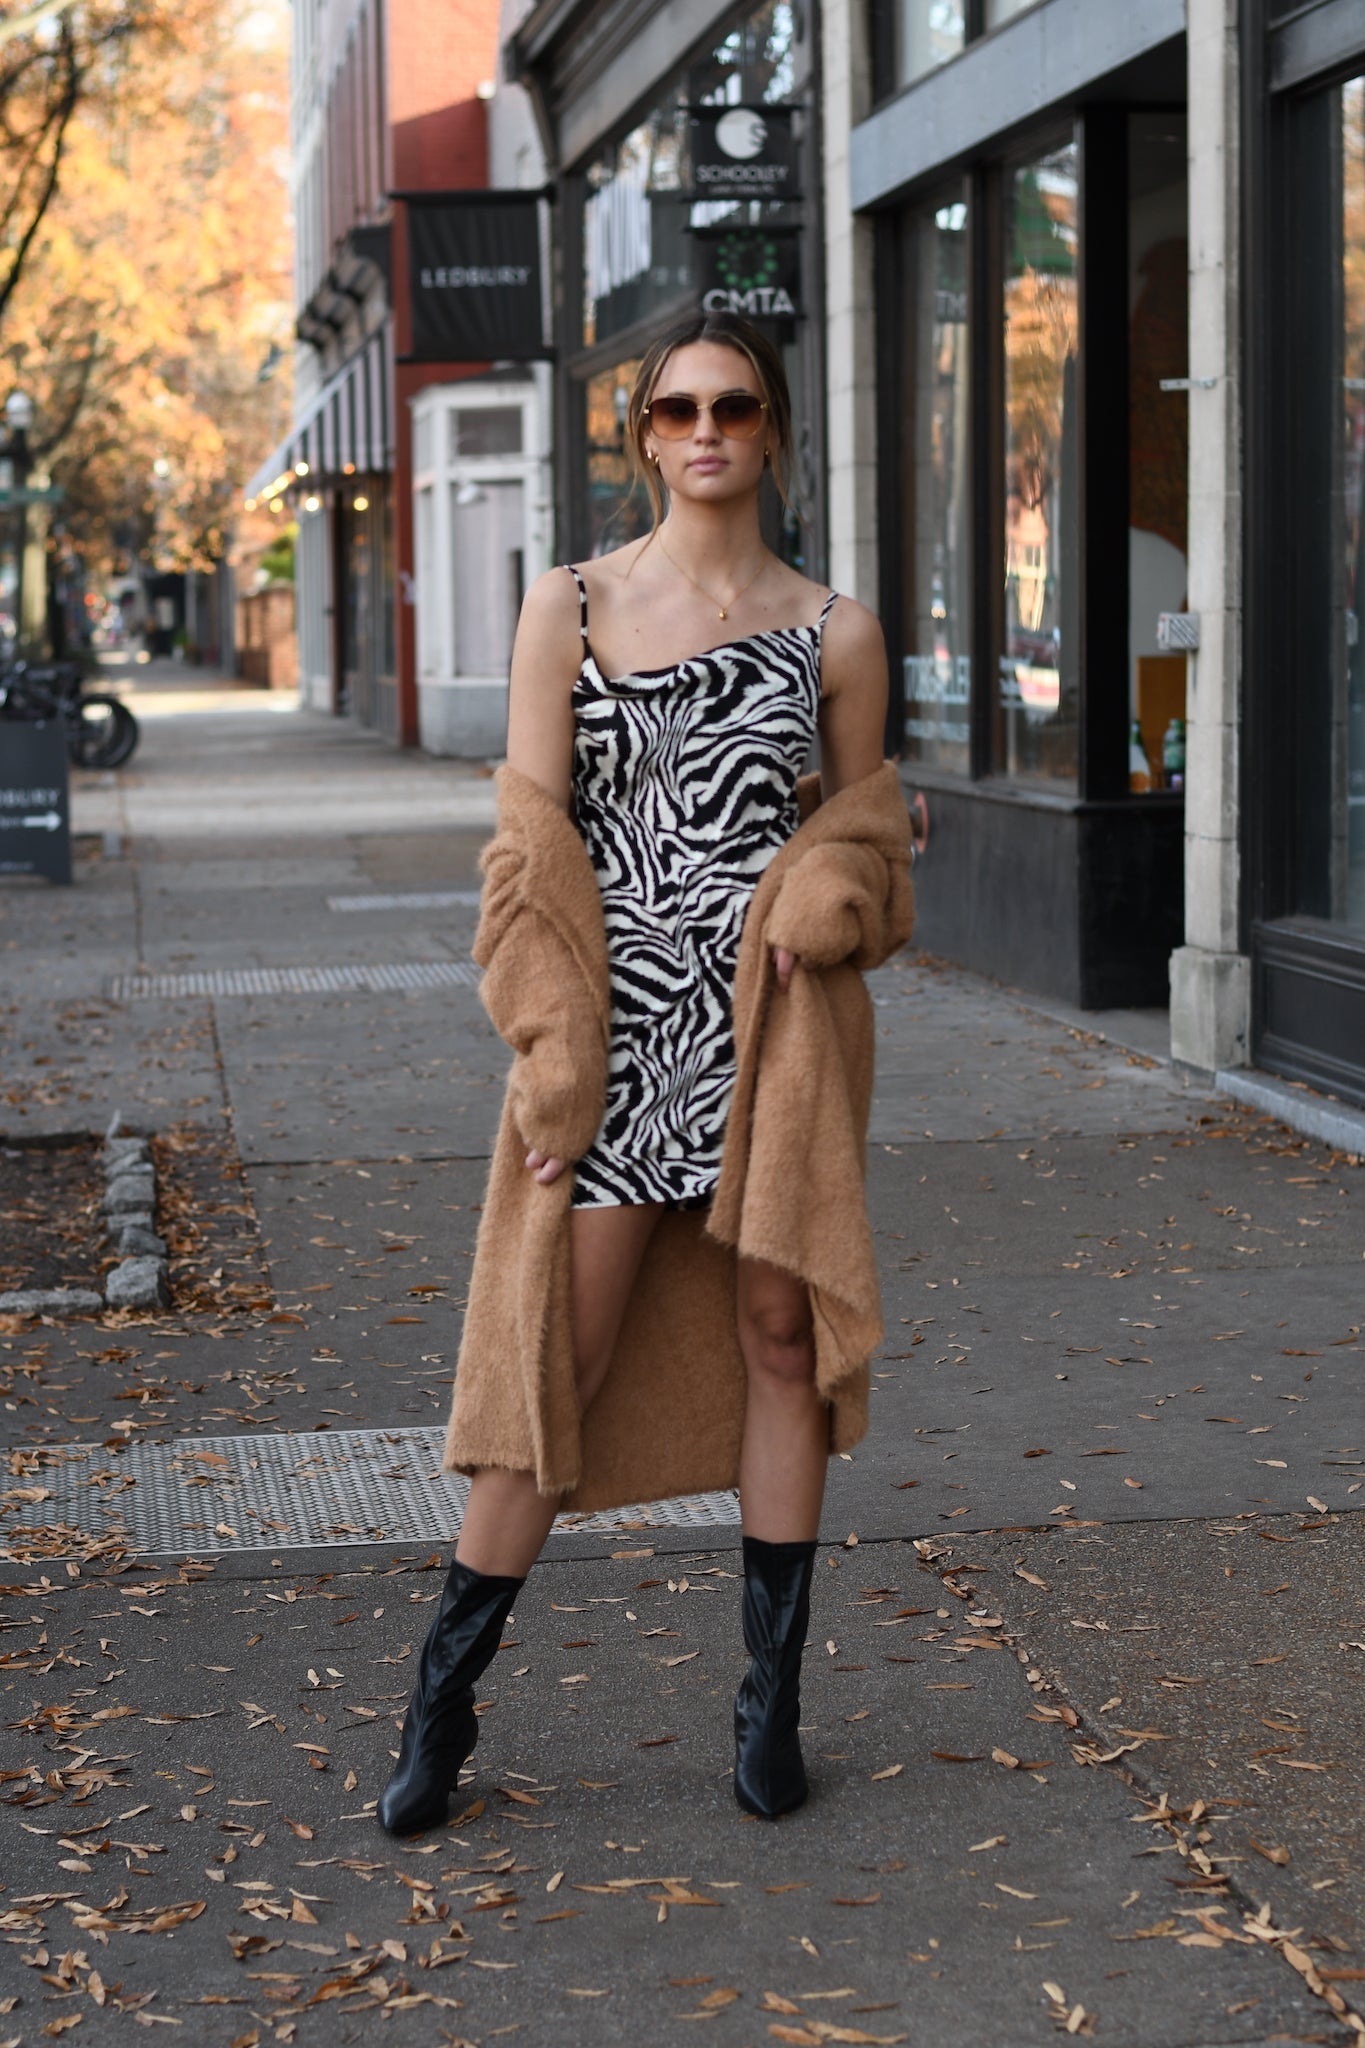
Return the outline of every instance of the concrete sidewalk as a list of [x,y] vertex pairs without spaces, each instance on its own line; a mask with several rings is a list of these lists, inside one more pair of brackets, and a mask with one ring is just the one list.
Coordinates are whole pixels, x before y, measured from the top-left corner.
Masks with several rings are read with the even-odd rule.
[[394,2041],[651,2042],[698,2023],[727,2048],[784,2040],[1028,2045],[1065,2032],[1153,2048],[1357,2039],[1365,1908],[1360,1852],[1365,1615],[1361,1570],[1362,1174],[1338,1157],[1196,1088],[1139,1046],[1142,1020],[1053,1019],[1016,996],[927,960],[902,960],[873,979],[881,1058],[868,1161],[888,1324],[867,1442],[831,1468],[804,1694],[812,1803],[775,1829],[742,1819],[729,1792],[729,1704],[738,1675],[738,1520],[728,1496],[559,1527],[485,1683],[482,1734],[455,1823],[437,1839],[394,1845],[371,1820],[459,1500],[432,1472],[506,1056],[482,1015],[469,959],[492,786],[476,768],[418,758],[257,692],[144,670],[132,696],[145,736],[132,769],[77,790],[78,885],[13,884],[3,894],[3,1125],[11,1148],[127,1115],[160,1133],[181,1293],[166,1316],[15,1327],[0,1336],[7,1454],[2,1882],[1,2038],[37,2044],[63,2022],[111,2042],[136,2017],[194,2026],[208,2045],[369,2039],[379,2010]]

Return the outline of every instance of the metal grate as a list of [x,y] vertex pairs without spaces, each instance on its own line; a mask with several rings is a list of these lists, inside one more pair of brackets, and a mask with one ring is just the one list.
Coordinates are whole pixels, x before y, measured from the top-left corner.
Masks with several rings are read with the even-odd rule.
[[113,977],[108,987],[111,998],[124,1001],[201,996],[239,996],[360,991],[384,991],[478,985],[482,973],[472,961],[433,961],[370,965],[274,967],[206,970],[181,974],[144,974]]
[[[60,1554],[51,1532],[69,1530],[74,1539],[117,1538],[138,1552],[160,1555],[220,1554],[362,1543],[449,1540],[459,1527],[469,1482],[440,1468],[444,1432],[436,1427],[385,1430],[337,1430],[305,1435],[251,1435],[180,1438],[167,1445],[138,1444],[115,1456],[98,1444],[55,1446],[39,1472],[26,1476],[49,1490],[49,1499],[8,1509],[0,1498],[0,1550],[45,1536],[44,1555]],[[739,1521],[738,1496],[727,1491],[556,1519],[556,1531],[612,1532],[661,1526],[717,1526]]]
[[330,897],[326,899],[328,909],[333,912],[348,913],[416,909],[442,909],[480,906],[482,893],[476,889],[439,892],[420,892]]

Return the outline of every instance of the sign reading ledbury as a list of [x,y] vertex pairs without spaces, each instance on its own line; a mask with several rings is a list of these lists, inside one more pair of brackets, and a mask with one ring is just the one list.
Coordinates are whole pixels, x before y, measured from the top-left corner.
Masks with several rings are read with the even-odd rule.
[[59,718],[34,723],[6,721],[0,753],[0,875],[40,874],[55,882],[69,884],[72,880],[68,783],[68,760],[64,730]]
[[542,312],[539,201],[534,193],[482,192],[407,200],[408,265],[411,306],[411,359],[438,362],[479,362],[535,359],[546,354]]

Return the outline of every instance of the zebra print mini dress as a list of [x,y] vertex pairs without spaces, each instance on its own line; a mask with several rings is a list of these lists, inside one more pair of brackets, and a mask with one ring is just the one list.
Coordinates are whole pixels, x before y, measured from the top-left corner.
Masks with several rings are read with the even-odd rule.
[[589,644],[586,585],[571,567],[579,591],[583,661],[574,689],[575,735],[572,780],[574,815],[601,887],[610,968],[611,1017],[606,1111],[598,1135],[576,1166],[574,1207],[661,1203],[673,1208],[707,1206],[716,1186],[735,1071],[731,998],[744,916],[762,871],[797,827],[796,784],[814,740],[821,690],[821,643],[834,592],[812,626],[771,629],[735,640],[663,669],[604,677]]

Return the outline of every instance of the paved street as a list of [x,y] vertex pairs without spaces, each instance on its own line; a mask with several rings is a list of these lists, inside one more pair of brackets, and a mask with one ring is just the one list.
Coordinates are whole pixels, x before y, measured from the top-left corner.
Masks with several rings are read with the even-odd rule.
[[[461,1496],[435,1469],[505,1055],[482,1013],[469,954],[493,786],[482,769],[399,754],[343,724],[164,663],[129,672],[144,743],[128,771],[77,778],[77,886],[11,883],[0,894],[0,1123],[13,1171],[41,1175],[41,1140],[104,1129],[114,1111],[155,1135],[176,1302],[166,1314],[4,1327],[0,1769],[0,2043],[115,2042],[137,2024],[191,2027],[207,2048],[344,2041],[654,2044],[703,2024],[719,2048],[825,2041],[1026,2048],[1070,2034],[1140,2048],[1359,2041],[1365,2009],[1364,1175],[1360,1165],[1211,1096],[1168,1067],[1156,1017],[1066,1018],[939,963],[909,956],[873,978],[881,1052],[868,1167],[888,1319],[868,1440],[831,1469],[803,1697],[812,1802],[775,1828],[741,1817],[730,1790],[730,1704],[740,1672],[738,1507],[726,1496],[560,1523],[481,1688],[482,1738],[441,1837],[395,1845],[372,1820]],[[7,1271],[31,1224],[6,1211]]]

